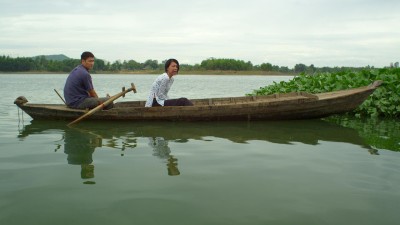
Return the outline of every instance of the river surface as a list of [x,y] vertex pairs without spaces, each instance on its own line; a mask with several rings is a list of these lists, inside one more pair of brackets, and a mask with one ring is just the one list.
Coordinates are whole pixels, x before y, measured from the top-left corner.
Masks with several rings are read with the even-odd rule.
[[[357,120],[338,118],[326,120],[251,122],[156,122],[99,122],[83,121],[72,128],[68,128],[65,121],[33,121],[13,104],[16,97],[23,95],[32,103],[63,103],[53,89],[61,93],[67,75],[13,74],[0,74],[0,224],[8,225],[39,224],[97,224],[141,224],[203,225],[208,224],[294,224],[298,225],[349,224],[398,224],[400,217],[398,210],[400,199],[400,142],[399,138],[400,122],[396,120]],[[170,97],[196,98],[242,96],[264,86],[277,82],[290,80],[291,76],[227,76],[205,75],[178,75],[170,91]],[[146,100],[151,84],[157,75],[101,75],[93,74],[93,81],[99,96],[116,94],[133,82],[138,90],[137,94],[130,93],[117,101]]]

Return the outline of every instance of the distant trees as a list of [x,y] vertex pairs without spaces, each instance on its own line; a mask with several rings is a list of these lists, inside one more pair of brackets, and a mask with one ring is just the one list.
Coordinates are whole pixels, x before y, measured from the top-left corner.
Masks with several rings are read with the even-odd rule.
[[[293,70],[286,66],[279,66],[266,62],[259,65],[253,65],[250,61],[222,58],[209,58],[198,64],[193,65],[185,64],[181,64],[181,71],[205,71],[209,70],[214,71],[252,71],[277,72],[287,74],[296,73],[294,74],[305,73],[310,74],[328,72],[336,72],[346,70],[359,71],[364,68],[342,67],[325,67],[317,68],[312,64],[309,66],[301,63],[295,65]],[[44,56],[32,57],[22,57],[12,58],[8,56],[0,56],[0,72],[26,72],[30,71],[37,72],[41,72],[45,71],[52,72],[69,72],[75,67],[80,64],[80,59],[72,59],[67,57],[63,60],[54,60]],[[118,60],[112,63],[96,58],[95,64],[92,72],[125,72],[146,70],[147,71],[163,71],[165,60],[160,63],[156,60],[149,59],[142,63],[132,60],[126,60],[122,61]],[[398,67],[398,63],[394,63],[392,67]]]
[[253,65],[250,61],[246,62],[242,60],[228,59],[222,59],[210,58],[206,60],[203,60],[200,65],[202,69],[209,70],[224,70],[241,71],[245,71],[253,69]]
[[142,69],[151,70],[157,70],[159,67],[158,61],[157,60],[153,60],[149,59],[145,61],[142,66]]
[[273,71],[273,67],[271,63],[263,63],[260,65],[260,69],[263,71]]
[[[74,68],[81,63],[79,59],[75,59],[53,60],[48,60],[45,56],[20,58],[12,58],[8,56],[0,56],[0,72],[22,72],[35,71],[40,72],[44,71],[53,72],[70,72]],[[93,69],[93,71],[110,71],[117,72],[121,71],[150,70],[155,70],[159,69],[159,65],[157,60],[148,60],[144,63],[139,63],[133,60],[126,61],[122,62],[120,61],[116,61],[112,63],[107,62],[101,59],[96,59]]]
[[141,63],[137,62],[134,60],[130,60],[128,61],[124,61],[123,66],[124,64],[124,69],[133,71],[134,70],[140,70],[142,67]]
[[299,73],[301,73],[306,72],[307,66],[304,64],[296,64],[294,68],[294,72]]
[[8,56],[0,56],[0,71],[10,72],[13,71],[29,71],[34,70],[36,69],[34,60],[31,58],[15,58],[15,59]]

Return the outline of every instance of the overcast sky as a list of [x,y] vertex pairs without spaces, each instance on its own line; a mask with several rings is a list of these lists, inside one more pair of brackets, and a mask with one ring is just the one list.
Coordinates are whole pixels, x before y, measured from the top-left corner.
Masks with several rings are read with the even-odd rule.
[[210,57],[219,58],[230,58],[250,61],[255,65],[268,62],[274,65],[293,67],[299,63],[320,67],[325,66],[368,66],[383,67],[400,60],[400,0],[239,0],[60,0],[0,0],[0,55],[8,55],[12,57],[26,57],[39,55],[62,54],[72,58],[79,58],[83,51],[92,51],[96,57],[112,62],[116,60],[134,60],[141,62],[150,59],[161,61],[170,58],[177,58],[181,63],[196,64]]

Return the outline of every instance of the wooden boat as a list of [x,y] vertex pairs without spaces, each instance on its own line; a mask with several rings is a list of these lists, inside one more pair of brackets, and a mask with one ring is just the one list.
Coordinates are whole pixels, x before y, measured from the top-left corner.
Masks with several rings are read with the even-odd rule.
[[[169,107],[144,107],[146,101],[128,101],[115,103],[112,109],[98,111],[85,120],[119,120],[142,121],[207,121],[230,120],[279,120],[320,118],[336,114],[348,112],[353,110],[361,104],[381,85],[382,81],[377,81],[367,86],[351,89],[315,94],[310,94],[305,92],[301,92],[260,96],[228,97],[223,98],[191,99],[195,106]],[[60,104],[35,104],[27,103],[26,97],[20,96],[13,102],[20,108],[35,120],[48,120],[52,119],[65,120],[73,120],[85,114],[87,110],[72,109]]]

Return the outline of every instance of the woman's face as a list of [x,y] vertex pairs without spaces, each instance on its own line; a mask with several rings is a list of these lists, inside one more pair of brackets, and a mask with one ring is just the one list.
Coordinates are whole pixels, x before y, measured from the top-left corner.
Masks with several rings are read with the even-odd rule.
[[178,72],[178,67],[177,63],[173,62],[171,62],[171,63],[167,69],[167,74],[171,77],[177,74]]

